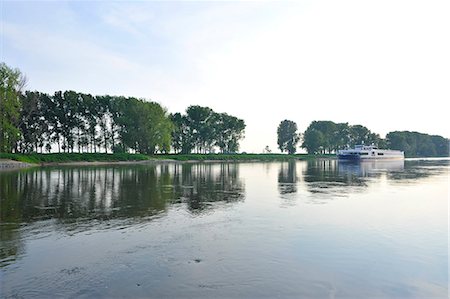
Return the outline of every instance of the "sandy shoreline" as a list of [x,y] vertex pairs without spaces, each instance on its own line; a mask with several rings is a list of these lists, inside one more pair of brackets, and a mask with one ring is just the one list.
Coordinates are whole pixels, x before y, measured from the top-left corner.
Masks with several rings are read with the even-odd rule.
[[14,169],[19,168],[24,168],[29,167],[38,166],[38,165],[27,163],[17,161],[13,160],[5,159],[0,159],[0,170]]

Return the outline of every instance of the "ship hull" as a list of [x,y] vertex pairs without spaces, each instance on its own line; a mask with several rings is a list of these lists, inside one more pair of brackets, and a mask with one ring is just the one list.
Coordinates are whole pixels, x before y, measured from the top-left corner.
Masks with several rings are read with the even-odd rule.
[[373,146],[364,146],[360,145],[362,146],[357,146],[353,149],[343,150],[338,151],[337,156],[339,160],[355,161],[390,160],[404,160],[404,152],[396,150],[383,149],[379,149]]
[[353,161],[359,161],[362,159],[358,156],[354,155],[338,155],[338,159],[340,160]]

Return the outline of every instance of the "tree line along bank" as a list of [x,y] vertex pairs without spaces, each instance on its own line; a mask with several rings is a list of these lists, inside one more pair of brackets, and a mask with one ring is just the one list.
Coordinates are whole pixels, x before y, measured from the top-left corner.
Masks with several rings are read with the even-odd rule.
[[224,113],[217,113],[208,107],[190,106],[183,115],[179,113],[169,114],[160,104],[140,99],[110,96],[94,96],[73,91],[57,92],[51,96],[44,93],[28,91],[20,95],[18,117],[9,120],[10,124],[2,135],[2,152],[14,152],[23,153],[55,151],[69,153],[77,152],[82,153],[109,152],[120,153],[131,152],[145,154],[168,153],[172,150],[176,152],[188,153],[195,152],[200,153],[213,152],[216,147],[222,152],[236,152],[245,127],[244,121]]
[[193,106],[188,107],[185,114],[178,113],[170,114],[160,104],[136,98],[104,95],[98,96],[70,91],[56,92],[52,95],[35,91],[22,91],[25,79],[19,70],[10,68],[3,63],[0,66],[0,152],[9,153],[56,152],[77,152],[81,153],[110,152],[118,153],[131,152],[144,154],[169,153],[171,149],[177,153],[204,153],[219,150],[224,153],[237,152],[246,125],[243,120],[225,113],[218,113],[207,107]]
[[430,135],[418,132],[402,131],[393,131],[388,133],[385,138],[381,138],[380,135],[372,132],[366,127],[361,125],[350,125],[347,123],[336,123],[332,121],[313,121],[308,127],[303,134],[297,133],[297,126],[295,122],[288,120],[283,120],[278,127],[278,146],[281,151],[285,151],[289,153],[295,153],[298,142],[302,141],[300,147],[306,149],[309,154],[327,154],[335,153],[337,150],[354,146],[358,144],[374,144],[382,148],[387,148],[405,151],[405,157],[448,157],[450,140],[438,135]]
[[[184,113],[169,114],[166,109],[157,103],[131,97],[111,96],[94,96],[73,91],[57,92],[51,95],[35,91],[23,91],[25,79],[20,70],[9,68],[6,64],[0,63],[0,152],[11,153],[53,152],[51,151],[88,153],[103,152],[125,153],[130,152],[146,154],[165,153],[209,153],[219,151],[223,153],[234,153],[239,151],[239,143],[244,136],[245,121],[226,113],[218,113],[207,107],[189,106]],[[448,156],[448,140],[440,136],[432,136],[415,132],[390,132],[385,140],[362,125],[351,125],[329,121],[313,121],[302,135],[297,132],[297,125],[292,121],[286,120],[281,122],[278,128],[278,146],[282,152],[295,153],[301,140],[300,146],[312,154],[333,153],[338,149],[358,144],[377,144],[382,147],[404,150],[407,156]]]

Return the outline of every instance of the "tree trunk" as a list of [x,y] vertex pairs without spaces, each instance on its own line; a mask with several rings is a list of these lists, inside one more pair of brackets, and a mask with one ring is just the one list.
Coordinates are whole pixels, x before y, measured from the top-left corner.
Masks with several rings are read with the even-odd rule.
[[106,129],[104,132],[104,139],[105,153],[108,153],[107,144],[107,140]]

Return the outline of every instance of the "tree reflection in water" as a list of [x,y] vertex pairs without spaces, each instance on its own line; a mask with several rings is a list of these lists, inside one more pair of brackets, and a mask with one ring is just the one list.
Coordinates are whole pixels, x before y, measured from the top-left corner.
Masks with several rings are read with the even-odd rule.
[[[14,171],[0,172],[0,267],[12,263],[24,250],[22,231],[29,237],[34,231],[51,233],[55,229],[70,234],[94,229],[99,230],[139,223],[146,223],[164,214],[172,207],[186,209],[193,217],[244,200],[245,186],[238,169],[245,165],[237,163],[164,163],[162,164],[124,166],[43,168]],[[395,161],[359,163],[344,163],[334,160],[317,160],[313,161],[294,161],[261,165],[269,174],[273,173],[270,167],[278,167],[278,192],[284,200],[284,206],[292,206],[299,198],[308,203],[325,203],[340,197],[365,192],[372,182],[384,180],[388,184],[414,184],[420,179],[439,174],[447,170],[442,161]]]
[[186,202],[190,211],[194,213],[200,213],[206,209],[215,206],[211,204],[219,202],[226,203],[239,201],[244,199],[244,185],[239,175],[239,164],[222,163],[220,164],[192,164],[174,165],[173,185],[175,198],[182,202]]
[[76,218],[94,218],[105,219],[118,217],[147,216],[163,212],[167,209],[167,204],[181,202],[186,203],[191,211],[198,213],[210,207],[212,202],[234,202],[244,199],[244,185],[239,175],[239,164],[208,164],[162,164],[149,166],[113,167],[52,168],[3,173],[0,174],[0,199],[2,203],[2,222],[18,223],[47,218],[69,219]]
[[185,204],[190,212],[195,215],[213,209],[216,203],[233,203],[244,199],[244,184],[239,175],[239,164],[218,163],[212,164],[167,164],[106,167],[69,167],[34,169],[4,172],[0,172],[0,240],[2,244],[0,254],[0,267],[13,261],[22,249],[19,233],[21,226],[31,224],[39,220],[54,219],[62,229],[69,231],[73,230],[82,231],[91,228],[94,221],[111,224],[104,220],[123,219],[130,221],[147,221],[166,211],[169,205],[177,203]]
[[281,195],[282,194],[296,193],[297,191],[297,182],[298,180],[296,170],[296,161],[292,160],[290,161],[281,163],[280,166],[278,176],[278,189]]
[[[304,183],[304,189],[311,194],[340,196],[357,191],[362,192],[368,185],[370,180],[384,177],[392,183],[407,182],[410,180],[415,180],[435,174],[439,174],[442,170],[441,163],[449,163],[449,161],[405,161],[401,160],[379,161],[370,161],[356,162],[332,160],[333,159],[309,161],[294,161],[284,162],[279,164],[278,180],[278,190],[281,196],[297,193],[302,187],[299,185]],[[301,165],[301,170],[297,170]],[[322,199],[327,199],[322,196]]]
[[[325,194],[333,191],[334,194],[345,193],[347,192],[346,188],[351,187],[361,187],[366,186],[365,178],[361,174],[361,165],[352,164],[344,165],[338,164],[337,160],[314,160],[312,161],[292,161],[281,163],[279,167],[278,178],[278,191],[283,197],[290,194],[297,193],[299,188],[303,188],[308,192],[314,194]],[[300,166],[300,173],[296,170]],[[305,187],[298,186],[303,183]]]
[[327,160],[317,160],[308,162],[306,169],[302,174],[302,179],[306,182],[305,189],[312,195],[307,199],[311,203],[318,203],[322,204],[340,197],[345,197],[351,194],[366,192],[368,186],[375,182],[384,181],[388,184],[395,185],[416,184],[418,180],[437,175],[440,175],[447,170],[444,166],[450,164],[450,160],[431,160],[418,161],[412,160],[385,160],[353,162],[349,161]]

